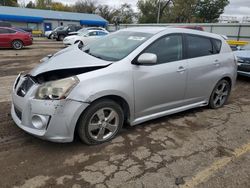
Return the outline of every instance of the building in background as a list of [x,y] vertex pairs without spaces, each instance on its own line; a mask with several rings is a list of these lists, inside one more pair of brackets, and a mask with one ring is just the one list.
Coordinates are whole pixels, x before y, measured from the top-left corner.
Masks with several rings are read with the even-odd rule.
[[239,23],[239,21],[237,17],[233,16],[220,16],[218,20],[220,24],[221,23]]
[[245,16],[244,18],[243,16],[242,22],[245,23],[250,23],[250,16]]
[[57,11],[47,10],[34,9],[14,7],[0,6],[0,21],[4,21],[9,22],[13,25],[12,26],[23,28],[29,28],[33,30],[47,31],[57,27],[58,26],[66,26],[72,24],[86,26],[95,26],[106,27],[108,24],[107,20],[106,20],[98,15],[93,14],[77,13]]

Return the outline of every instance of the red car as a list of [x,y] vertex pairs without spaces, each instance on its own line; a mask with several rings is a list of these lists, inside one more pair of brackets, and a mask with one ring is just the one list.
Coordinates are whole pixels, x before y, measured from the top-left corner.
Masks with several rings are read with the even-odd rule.
[[29,33],[17,28],[9,27],[0,27],[0,47],[8,48],[12,48],[17,50],[21,49],[25,46],[27,46],[32,45],[33,41],[32,35]]

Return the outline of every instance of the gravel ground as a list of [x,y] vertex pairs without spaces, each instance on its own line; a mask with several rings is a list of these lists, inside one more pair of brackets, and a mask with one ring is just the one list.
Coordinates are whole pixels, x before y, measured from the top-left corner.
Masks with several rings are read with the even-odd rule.
[[77,137],[73,143],[65,144],[57,144],[40,140],[25,133],[16,127],[10,116],[10,92],[13,81],[20,71],[28,71],[36,65],[42,57],[55,52],[63,48],[63,44],[52,41],[39,39],[34,41],[34,45],[19,51],[0,49],[0,161],[0,187],[20,187],[24,188],[49,187],[94,187],[98,188],[113,187],[132,187],[136,188],[145,187],[151,188],[174,187],[200,187],[218,188],[225,187],[250,188],[250,182],[250,78],[239,77],[235,88],[227,105],[223,108],[216,110],[211,110],[205,107],[191,110],[152,121],[133,127],[125,127],[118,136],[111,142],[96,146],[87,146],[81,143]]

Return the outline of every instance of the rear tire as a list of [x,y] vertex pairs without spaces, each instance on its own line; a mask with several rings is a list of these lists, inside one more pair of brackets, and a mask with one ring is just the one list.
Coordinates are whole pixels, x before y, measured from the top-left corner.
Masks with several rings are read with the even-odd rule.
[[117,103],[112,100],[107,99],[103,99],[95,102],[89,106],[85,112],[80,116],[77,127],[78,134],[81,140],[85,143],[89,145],[94,145],[103,143],[108,141],[114,138],[120,130],[122,128],[124,120],[124,114],[122,108]]
[[12,41],[12,48],[16,50],[19,50],[23,48],[23,42],[20,40],[16,40]]
[[59,41],[63,41],[65,37],[64,35],[59,35],[58,38]]
[[227,103],[231,90],[231,86],[229,82],[227,80],[223,79],[216,84],[216,85],[211,95],[209,102],[209,107],[213,109],[217,109],[222,107]]

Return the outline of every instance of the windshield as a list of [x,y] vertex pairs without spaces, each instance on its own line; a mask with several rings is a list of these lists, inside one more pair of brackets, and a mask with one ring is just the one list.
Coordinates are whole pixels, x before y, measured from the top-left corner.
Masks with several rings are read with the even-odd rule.
[[84,36],[89,33],[88,32],[86,29],[86,31],[82,32],[84,31],[80,32],[78,30],[77,35],[80,36]]
[[120,31],[113,34],[108,35],[92,43],[84,48],[83,47],[83,51],[95,57],[108,61],[118,61],[126,57],[127,56],[139,46],[152,36],[152,34],[139,32],[124,31]]
[[246,44],[243,48],[242,46],[242,50],[250,50],[250,44],[249,44],[247,46]]

